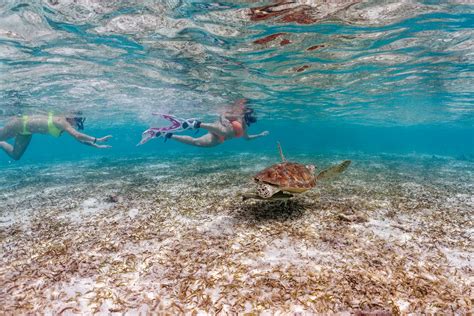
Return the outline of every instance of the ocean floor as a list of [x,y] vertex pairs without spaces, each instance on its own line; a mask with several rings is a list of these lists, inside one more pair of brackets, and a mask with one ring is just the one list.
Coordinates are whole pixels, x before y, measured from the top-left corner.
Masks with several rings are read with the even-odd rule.
[[315,162],[321,169],[350,157],[354,161],[346,172],[285,204],[278,202],[242,201],[238,194],[253,189],[251,175],[278,160],[278,156],[258,156],[243,154],[223,159],[216,157],[187,157],[163,159],[159,162],[152,158],[114,161],[102,160],[73,163],[3,168],[0,183],[0,291],[1,313],[39,313],[68,314],[106,312],[133,314],[164,310],[170,314],[186,313],[253,312],[270,315],[281,313],[375,313],[385,314],[426,313],[467,313],[473,310],[474,298],[474,163],[443,158],[408,156],[304,156],[290,157],[305,162]]

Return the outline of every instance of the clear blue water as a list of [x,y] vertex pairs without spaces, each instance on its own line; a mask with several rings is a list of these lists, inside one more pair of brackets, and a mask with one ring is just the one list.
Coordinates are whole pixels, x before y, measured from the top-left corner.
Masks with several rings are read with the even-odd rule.
[[[474,8],[470,1],[320,1],[295,0],[291,2],[230,0],[217,2],[186,0],[139,1],[63,0],[0,0],[0,129],[14,116],[82,111],[86,118],[84,133],[98,137],[111,134],[110,149],[101,150],[82,145],[69,136],[35,135],[21,160],[13,161],[0,151],[0,289],[0,313],[71,314],[166,311],[170,314],[200,311],[238,313],[328,313],[376,310],[417,314],[465,314],[472,310],[472,245],[474,198]],[[268,130],[271,135],[251,141],[233,139],[213,148],[198,148],[157,138],[137,148],[143,130],[158,124],[153,111],[212,122],[230,104],[243,97],[257,112],[258,122],[250,127],[250,134]],[[284,204],[257,201],[241,202],[240,193],[254,191],[253,174],[280,160],[275,145],[280,142],[288,159],[317,165],[320,170],[348,158],[353,162],[346,172]]]

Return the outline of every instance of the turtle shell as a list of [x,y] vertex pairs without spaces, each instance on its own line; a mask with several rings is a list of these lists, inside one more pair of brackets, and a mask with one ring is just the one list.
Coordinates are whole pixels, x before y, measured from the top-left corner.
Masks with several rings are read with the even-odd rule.
[[276,164],[265,169],[254,176],[254,181],[268,183],[279,187],[282,191],[295,192],[303,192],[312,188],[316,185],[316,178],[313,171],[305,165],[297,163],[287,162]]

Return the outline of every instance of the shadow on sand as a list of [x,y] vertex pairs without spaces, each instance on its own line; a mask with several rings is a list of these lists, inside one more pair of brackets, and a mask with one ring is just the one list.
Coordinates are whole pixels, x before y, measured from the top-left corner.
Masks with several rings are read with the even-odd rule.
[[303,216],[306,209],[306,204],[301,200],[290,200],[284,201],[265,201],[243,202],[236,206],[232,213],[236,220],[244,222],[256,222],[260,223],[277,221],[278,222],[282,222],[299,219]]

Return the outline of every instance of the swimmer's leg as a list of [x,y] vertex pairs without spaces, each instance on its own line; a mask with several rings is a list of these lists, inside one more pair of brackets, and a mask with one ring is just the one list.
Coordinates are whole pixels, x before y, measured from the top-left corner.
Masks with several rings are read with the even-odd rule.
[[3,149],[11,158],[11,155],[13,151],[13,146],[9,144],[6,142],[2,141],[1,143],[0,141],[0,148]]
[[200,128],[202,128],[210,132],[211,133],[221,136],[225,136],[227,134],[229,129],[233,129],[229,121],[228,123],[228,120],[221,120],[221,122],[219,123],[202,123],[200,124]]
[[19,135],[15,138],[15,142],[14,146],[11,145],[5,142],[0,142],[0,148],[2,148],[11,158],[15,160],[19,160],[22,156],[26,150],[31,140],[32,136],[33,135]]
[[5,141],[16,136],[16,132],[13,120],[12,121],[8,123],[2,128],[0,128],[0,141]]
[[217,145],[221,143],[220,142],[219,139],[211,134],[207,134],[198,138],[194,138],[189,136],[183,135],[174,135],[174,134],[169,137],[172,139],[182,143],[199,147],[212,147]]

